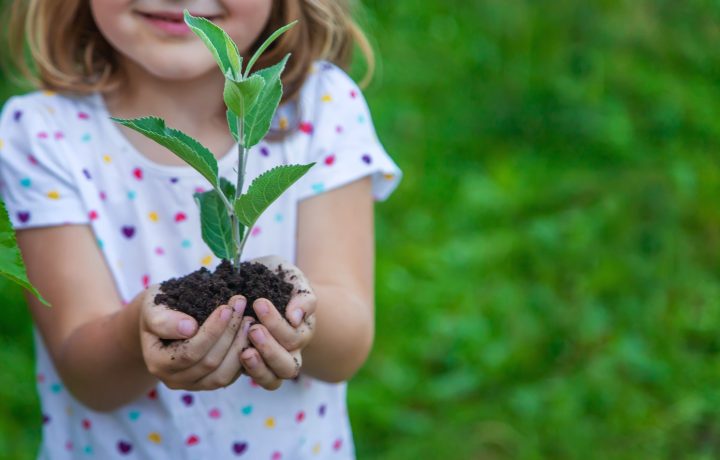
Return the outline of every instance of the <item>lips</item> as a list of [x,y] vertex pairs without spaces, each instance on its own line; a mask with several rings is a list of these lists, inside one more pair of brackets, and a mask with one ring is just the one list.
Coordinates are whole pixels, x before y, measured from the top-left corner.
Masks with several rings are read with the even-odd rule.
[[[190,29],[184,21],[184,17],[182,12],[163,11],[152,12],[138,11],[137,13],[150,25],[156,30],[164,34],[175,36],[185,36],[191,33]],[[218,18],[220,15],[202,14],[193,14],[193,16],[202,17],[211,20]]]
[[[138,11],[138,15],[139,14],[148,18],[168,21],[175,22],[184,22],[184,16],[182,12],[165,11],[149,12],[142,11]],[[217,14],[213,14],[191,13],[192,16],[198,17],[202,17],[209,20],[213,20],[220,16]]]

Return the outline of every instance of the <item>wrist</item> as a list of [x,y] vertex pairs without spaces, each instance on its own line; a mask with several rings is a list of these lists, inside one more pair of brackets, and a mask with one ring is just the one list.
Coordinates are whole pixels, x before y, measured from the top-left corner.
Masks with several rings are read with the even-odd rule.
[[117,340],[122,349],[130,357],[144,363],[140,339],[140,317],[143,306],[149,299],[151,292],[154,294],[154,290],[150,289],[146,289],[137,294],[133,299],[114,315],[113,321],[117,321],[119,327],[115,329]]

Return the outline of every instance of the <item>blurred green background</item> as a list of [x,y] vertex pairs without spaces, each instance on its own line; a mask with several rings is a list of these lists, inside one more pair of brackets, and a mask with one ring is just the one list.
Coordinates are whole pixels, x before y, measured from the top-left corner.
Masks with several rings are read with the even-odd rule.
[[[383,64],[366,92],[381,139],[404,171],[405,179],[390,200],[378,206],[377,339],[371,359],[350,386],[350,409],[360,459],[708,459],[720,457],[720,281],[717,276],[720,259],[720,3],[703,1],[637,0],[613,1],[545,0],[367,0],[366,22]],[[17,290],[2,288],[5,316],[0,326],[0,457],[34,459],[40,417],[34,392],[29,319]],[[2,98],[14,91],[6,85]]]

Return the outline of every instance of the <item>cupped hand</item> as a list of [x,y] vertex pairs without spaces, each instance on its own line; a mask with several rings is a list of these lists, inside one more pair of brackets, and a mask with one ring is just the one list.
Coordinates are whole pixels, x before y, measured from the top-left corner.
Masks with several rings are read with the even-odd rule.
[[[159,285],[154,285],[149,288],[140,316],[140,339],[144,360],[149,371],[171,389],[200,390],[210,390],[227,386],[235,381],[243,373],[242,363],[239,357],[243,349],[249,346],[248,333],[253,320],[248,317],[242,318],[247,303],[243,296],[233,296],[226,305],[219,305],[199,328],[196,321],[189,315],[169,308],[165,305],[154,305],[154,299],[159,290]],[[169,345],[162,342],[172,340]]]
[[302,365],[302,351],[310,342],[314,334],[315,322],[316,297],[305,275],[296,266],[277,256],[270,256],[251,260],[264,264],[274,273],[281,265],[286,274],[286,281],[292,283],[294,288],[283,318],[269,300],[261,298],[255,301],[252,306],[260,322],[249,327],[249,337],[252,347],[246,349],[239,355],[246,372],[257,384],[266,389],[273,390],[280,387],[284,379],[293,379],[299,375]]

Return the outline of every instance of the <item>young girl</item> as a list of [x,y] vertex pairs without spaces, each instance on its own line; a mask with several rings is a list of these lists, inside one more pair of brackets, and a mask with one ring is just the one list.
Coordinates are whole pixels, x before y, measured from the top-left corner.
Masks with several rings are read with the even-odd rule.
[[[365,361],[373,340],[373,199],[384,199],[396,185],[400,173],[375,136],[366,104],[357,87],[338,66],[347,64],[353,43],[366,44],[343,2],[336,0],[16,0],[13,5],[14,55],[23,57],[21,38],[25,39],[41,91],[10,99],[0,118],[0,173],[2,192],[32,281],[52,305],[51,309],[28,297],[36,331],[37,377],[43,416],[42,459],[219,459],[240,457],[258,459],[353,458],[353,446],[345,403],[346,382]],[[283,76],[285,95],[270,135],[250,152],[247,181],[278,164],[316,162],[310,173],[283,195],[257,222],[244,254],[246,258],[274,255],[264,261],[277,264],[280,257],[293,263],[313,294],[293,297],[284,320],[264,299],[247,306],[241,294],[218,307],[200,328],[191,317],[152,303],[161,281],[220,263],[202,241],[193,192],[209,187],[202,177],[170,152],[110,121],[110,116],[125,118],[154,115],[201,141],[217,154],[221,176],[234,179],[237,156],[225,120],[222,96],[223,78],[207,48],[181,21],[183,9],[210,19],[228,32],[246,57],[275,29],[298,18],[301,22],[275,44],[257,68],[275,63],[287,52],[294,53]],[[161,347],[160,339],[184,339],[179,347]],[[254,325],[243,313],[253,307],[260,321]]]

